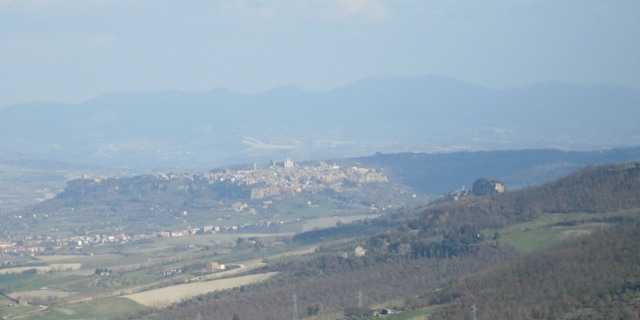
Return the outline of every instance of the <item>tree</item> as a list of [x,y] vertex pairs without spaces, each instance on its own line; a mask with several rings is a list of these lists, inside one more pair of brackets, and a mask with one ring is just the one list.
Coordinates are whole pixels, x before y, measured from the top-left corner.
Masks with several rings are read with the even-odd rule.
[[243,237],[238,237],[236,241],[236,248],[240,248],[244,246],[246,242],[246,239],[242,238]]

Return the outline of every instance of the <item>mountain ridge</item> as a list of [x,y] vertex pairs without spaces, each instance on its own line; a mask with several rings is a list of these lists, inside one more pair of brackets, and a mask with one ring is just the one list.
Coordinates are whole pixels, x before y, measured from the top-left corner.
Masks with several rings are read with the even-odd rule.
[[[368,78],[330,91],[309,91],[291,86],[280,87],[261,93],[248,95],[218,88],[207,92],[185,92],[173,90],[106,94],[78,104],[38,103],[16,105],[0,108],[0,156],[29,156],[64,161],[88,161],[101,165],[148,169],[158,167],[201,168],[290,157],[299,160],[371,154],[377,151],[388,152],[450,150],[476,150],[556,147],[579,150],[630,146],[640,143],[640,131],[633,120],[640,117],[640,90],[613,86],[584,86],[548,83],[513,89],[492,89],[441,76]],[[295,145],[300,147],[286,150],[260,149],[242,142],[248,138],[258,139],[268,145]]]

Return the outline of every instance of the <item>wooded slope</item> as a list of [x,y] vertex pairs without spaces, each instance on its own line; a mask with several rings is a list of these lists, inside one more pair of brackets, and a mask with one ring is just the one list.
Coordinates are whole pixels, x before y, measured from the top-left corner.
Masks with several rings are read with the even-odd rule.
[[531,255],[511,265],[499,267],[489,273],[462,279],[452,288],[428,296],[430,304],[448,304],[433,318],[456,319],[465,319],[469,317],[472,305],[476,305],[478,319],[640,319],[640,223],[629,224],[595,233],[587,237],[566,243],[549,251]]

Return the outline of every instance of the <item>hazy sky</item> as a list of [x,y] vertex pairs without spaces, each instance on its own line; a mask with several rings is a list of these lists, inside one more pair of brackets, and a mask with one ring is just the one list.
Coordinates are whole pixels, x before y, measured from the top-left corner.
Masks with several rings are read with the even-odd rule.
[[323,90],[338,87],[370,76],[439,74],[495,88],[521,86],[544,81],[556,81],[580,84],[607,83],[640,88],[640,1],[594,0],[485,1],[369,0],[173,1],[157,0],[0,0],[0,106],[29,101],[79,102],[107,92],[171,89],[201,91],[222,87],[245,93],[257,93],[283,85],[294,85],[307,89]]

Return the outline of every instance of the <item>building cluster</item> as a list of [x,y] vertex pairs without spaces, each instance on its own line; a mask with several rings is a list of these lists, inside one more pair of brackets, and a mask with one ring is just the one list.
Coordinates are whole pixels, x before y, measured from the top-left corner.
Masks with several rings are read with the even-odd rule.
[[[305,193],[315,193],[329,189],[339,192],[347,188],[369,183],[384,182],[388,181],[385,174],[374,169],[355,167],[342,167],[336,164],[329,164],[322,162],[315,165],[299,165],[288,159],[281,163],[272,162],[268,167],[258,168],[255,164],[252,169],[238,170],[223,170],[206,173],[190,174],[163,173],[122,179],[114,178],[79,179],[69,182],[64,192],[77,195],[84,195],[94,193],[111,194],[131,191],[144,192],[152,190],[179,194],[193,192],[219,194],[224,194],[225,202],[231,204],[240,199],[245,200],[259,200],[272,197],[289,196]],[[229,209],[240,211],[244,210],[235,205]]]
[[143,234],[130,236],[122,233],[112,235],[102,234],[75,236],[65,236],[53,237],[49,236],[43,237],[35,237],[27,236],[23,239],[16,241],[0,240],[0,253],[5,254],[29,254],[33,255],[64,250],[80,249],[100,245],[112,243],[124,243],[130,241],[149,239],[157,236],[157,233],[146,235]]
[[163,173],[123,179],[113,178],[99,178],[91,179],[87,178],[71,181],[67,187],[66,192],[82,195],[97,192],[115,193],[128,192],[133,188],[141,192],[151,190],[180,193],[189,192],[206,192],[207,190],[224,191],[225,196],[229,199],[259,199],[305,193],[313,193],[329,189],[339,192],[347,188],[363,184],[388,181],[386,175],[378,170],[358,167],[343,167],[336,164],[328,164],[322,161],[315,165],[299,165],[288,159],[283,162],[273,162],[267,167],[258,168],[255,164],[251,169],[239,170],[223,170],[206,173],[190,174]]
[[122,244],[134,241],[158,238],[170,238],[192,236],[204,234],[231,233],[254,232],[260,228],[269,228],[270,226],[284,224],[292,221],[275,219],[271,221],[259,223],[251,223],[236,225],[207,225],[200,227],[192,227],[185,229],[170,231],[154,231],[154,232],[129,235],[124,233],[108,234],[94,234],[70,236],[65,235],[57,236],[27,236],[18,240],[12,240],[0,239],[0,255],[43,255],[54,254],[63,251],[88,249],[99,246],[109,244]]
[[323,161],[316,165],[307,166],[297,165],[292,160],[288,159],[281,163],[272,162],[266,169],[259,169],[254,165],[253,169],[233,171],[229,170],[207,174],[206,178],[215,181],[230,181],[244,186],[250,190],[250,199],[256,199],[284,195],[294,195],[302,193],[314,193],[327,189],[331,189],[338,192],[344,189],[346,183],[361,184],[388,181],[387,177],[381,172],[372,169],[355,167],[342,167],[336,164],[329,165]]

